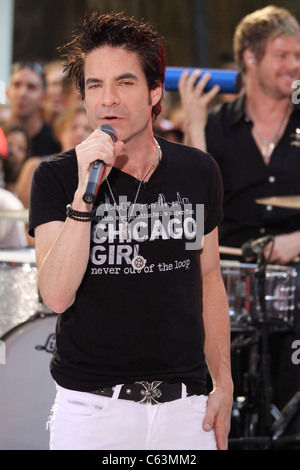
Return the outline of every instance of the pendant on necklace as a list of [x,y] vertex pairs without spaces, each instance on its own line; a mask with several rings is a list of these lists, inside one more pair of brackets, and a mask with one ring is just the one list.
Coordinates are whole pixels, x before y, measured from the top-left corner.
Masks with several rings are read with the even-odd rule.
[[134,257],[132,261],[132,265],[135,270],[140,271],[144,268],[146,264],[146,260],[140,255],[138,255]]
[[274,142],[263,143],[262,151],[263,157],[267,159],[271,157],[272,154],[275,147],[275,146]]

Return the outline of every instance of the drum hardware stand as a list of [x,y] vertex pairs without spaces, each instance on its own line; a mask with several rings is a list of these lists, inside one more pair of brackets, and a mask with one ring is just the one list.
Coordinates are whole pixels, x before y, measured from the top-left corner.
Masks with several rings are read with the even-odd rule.
[[263,252],[258,257],[257,262],[258,268],[256,274],[258,281],[258,288],[260,307],[261,305],[262,321],[260,322],[261,332],[261,340],[262,352],[261,356],[262,374],[263,397],[261,405],[262,409],[261,431],[262,435],[266,435],[265,433],[269,430],[271,423],[272,391],[270,373],[270,358],[268,344],[269,335],[265,293],[265,284],[267,260],[265,258]]
[[[229,447],[235,445],[244,447],[255,448],[261,447],[265,449],[271,445],[272,440],[269,435],[271,423],[271,417],[277,416],[272,404],[272,391],[270,373],[270,358],[268,345],[269,341],[268,321],[265,294],[266,268],[270,254],[266,261],[263,252],[266,243],[256,246],[257,264],[257,269],[255,276],[257,280],[258,297],[261,315],[261,319],[253,318],[256,327],[253,338],[245,340],[244,346],[250,346],[249,373],[245,375],[245,379],[244,392],[245,398],[241,406],[241,410],[245,409],[246,413],[245,418],[244,437],[236,439],[229,439]],[[232,347],[237,348],[242,346],[241,337]],[[260,353],[260,370],[257,370],[257,361]],[[259,351],[259,345],[261,345],[261,354]],[[261,386],[261,393],[258,392]],[[272,241],[269,237],[268,242]]]
[[281,437],[287,427],[294,417],[299,413],[300,409],[300,390],[294,394],[294,395],[284,407],[277,418],[274,422],[271,427],[272,439],[276,440]]
[[[257,261],[258,267],[256,275],[258,279],[258,284],[259,298],[263,319],[261,323],[262,354],[263,390],[263,400],[262,405],[263,407],[261,431],[263,436],[270,433],[271,439],[271,447],[280,446],[280,441],[276,445],[276,440],[281,441],[280,438],[293,418],[300,412],[300,391],[296,392],[292,398],[284,407],[280,413],[276,408],[277,413],[275,413],[274,406],[271,401],[272,399],[272,390],[270,374],[270,357],[268,343],[269,334],[265,292],[265,272],[268,260],[265,260],[263,253],[260,254]],[[299,436],[295,435],[293,436],[287,436],[286,442],[294,443],[299,442]],[[271,415],[275,416],[275,420],[271,426]]]
[[[258,280],[257,285],[260,310],[260,318],[255,318],[255,312],[252,318],[254,323],[257,327],[253,338],[245,338],[241,335],[231,344],[232,350],[250,346],[249,373],[245,374],[245,384],[243,388],[243,397],[237,397],[233,417],[237,421],[240,430],[244,431],[241,438],[229,438],[229,449],[233,448],[275,450],[290,449],[294,446],[298,449],[300,445],[300,434],[288,435],[283,435],[286,429],[295,416],[300,412],[300,391],[297,392],[280,412],[272,402],[272,390],[270,374],[269,333],[265,291],[266,269],[270,255],[265,259],[263,253],[259,253],[257,257],[257,269],[255,276]],[[261,345],[260,370],[256,368],[259,343]],[[244,423],[242,423],[240,410],[246,412]],[[262,387],[258,394],[258,388]]]
[[231,342],[231,350],[233,355],[232,360],[234,359],[236,376],[234,380],[237,384],[241,384],[241,387],[237,390],[237,395],[233,403],[231,427],[231,436],[248,436],[253,428],[250,424],[250,420],[252,421],[254,415],[252,403],[255,396],[253,384],[254,384],[254,376],[250,373],[245,374],[240,367],[242,359],[243,350],[250,350],[251,354],[251,358],[249,362],[252,371],[253,366],[256,362],[253,358],[253,351],[256,351],[257,347],[256,346],[257,338],[252,335],[245,337],[245,333],[241,333]]
[[[236,381],[242,384],[237,396],[234,402],[232,414],[231,436],[229,440],[231,445],[247,447],[252,445],[259,446],[265,445],[270,439],[268,437],[264,438],[257,431],[261,416],[261,396],[259,389],[262,379],[261,372],[257,367],[259,354],[260,332],[254,329],[249,336],[245,336],[245,333],[240,334],[231,344],[231,350],[240,355],[243,348],[247,351],[248,359],[248,372],[242,372],[236,367],[237,374]],[[240,358],[236,361],[239,365]],[[243,436],[242,438],[237,436]]]
[[[266,269],[267,263],[263,253],[259,253],[257,261],[257,269],[255,276],[257,279],[258,293],[258,297],[261,315],[261,319],[254,318],[256,314],[253,314],[253,321],[257,327],[255,329],[251,338],[246,338],[243,343],[241,338],[237,338],[232,345],[233,348],[241,348],[241,346],[249,346],[250,350],[249,363],[249,372],[244,375],[244,389],[243,394],[245,398],[241,406],[241,410],[245,412],[245,418],[244,435],[246,439],[251,438],[267,436],[271,424],[272,412],[272,391],[270,375],[270,358],[268,348],[268,338],[269,334],[265,295],[265,285]],[[260,368],[257,367],[259,355],[260,357]],[[261,351],[258,347],[261,346]]]
[[[244,429],[244,437],[229,439],[229,449],[241,447],[251,449],[278,450],[286,448],[286,446],[300,446],[300,435],[282,436],[291,421],[300,411],[300,391],[298,391],[286,405],[281,412],[272,403],[272,390],[270,374],[269,334],[265,290],[266,268],[268,261],[266,261],[263,254],[259,254],[257,261],[257,271],[255,275],[258,280],[258,293],[261,316],[261,320],[253,318],[259,327],[256,332],[253,338],[244,340],[240,337],[235,340],[232,344],[233,349],[250,346],[251,350],[250,365],[249,373],[246,378],[247,383],[245,393],[246,398],[241,407],[249,408]],[[258,343],[261,343],[261,371],[256,371],[258,348]],[[258,385],[262,385],[262,393],[257,394]],[[271,417],[275,418],[272,425],[271,421]]]
[[242,375],[242,395],[237,397],[235,414],[233,416],[234,424],[238,425],[240,431],[238,435],[243,436],[245,440],[239,442],[250,445],[250,439],[253,444],[256,437],[260,437],[256,444],[262,445],[264,436],[267,437],[266,429],[267,425],[265,415],[269,411],[267,418],[271,418],[271,415],[275,414],[271,404],[271,397],[270,400],[270,408],[267,408],[265,396],[269,389],[265,384],[263,362],[258,370],[259,347],[261,342],[261,336],[258,330],[252,337],[245,340],[244,347],[249,348],[248,371]]
[[300,434],[296,434],[284,436],[283,435],[288,426],[291,422],[300,412],[300,391],[297,391],[294,395],[283,408],[279,414],[277,418],[273,423],[271,427],[272,441],[272,449],[278,450],[287,448],[289,449],[295,445],[298,450],[300,447]]

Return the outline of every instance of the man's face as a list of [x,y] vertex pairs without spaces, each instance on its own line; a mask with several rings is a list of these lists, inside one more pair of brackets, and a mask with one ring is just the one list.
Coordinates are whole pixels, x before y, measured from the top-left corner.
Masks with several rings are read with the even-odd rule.
[[84,102],[90,124],[93,129],[103,124],[109,124],[115,128],[119,139],[125,142],[147,129],[152,120],[152,107],[159,101],[162,92],[161,87],[149,91],[146,79],[137,54],[122,48],[105,46],[96,49],[87,55],[84,68],[85,84],[85,97]]
[[264,90],[268,94],[275,97],[280,98],[291,96],[294,90],[292,87],[292,83],[300,77],[300,36],[283,36],[275,39],[268,44],[263,58],[257,63],[256,75],[260,85]]
[[41,110],[44,94],[44,89],[42,79],[38,74],[29,68],[25,67],[13,73],[9,87],[7,91],[7,95],[9,99],[12,112],[12,115],[15,115],[20,118],[26,118]]

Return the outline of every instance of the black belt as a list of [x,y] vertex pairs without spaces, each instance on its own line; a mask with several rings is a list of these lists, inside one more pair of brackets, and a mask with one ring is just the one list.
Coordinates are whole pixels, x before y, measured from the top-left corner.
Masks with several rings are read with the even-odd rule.
[[[177,383],[171,384],[171,383],[156,381],[152,382],[142,381],[129,384],[122,385],[118,397],[120,399],[135,401],[141,404],[156,404],[168,402],[182,398],[182,383]],[[101,389],[93,391],[91,393],[112,398],[115,388],[116,387],[106,387]],[[191,389],[191,387],[187,386],[187,396],[199,394]]]

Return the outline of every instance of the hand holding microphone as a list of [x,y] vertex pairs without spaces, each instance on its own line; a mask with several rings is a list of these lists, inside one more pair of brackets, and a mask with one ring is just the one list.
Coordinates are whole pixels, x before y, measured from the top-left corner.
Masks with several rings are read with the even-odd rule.
[[[89,173],[86,180],[86,184],[83,196],[83,201],[88,204],[94,204],[102,179],[105,168],[105,163],[101,160],[96,160],[91,164],[90,168]],[[117,140],[117,136],[115,131],[113,127],[109,125],[103,125],[99,127],[100,131],[107,133],[111,138],[114,144]]]

